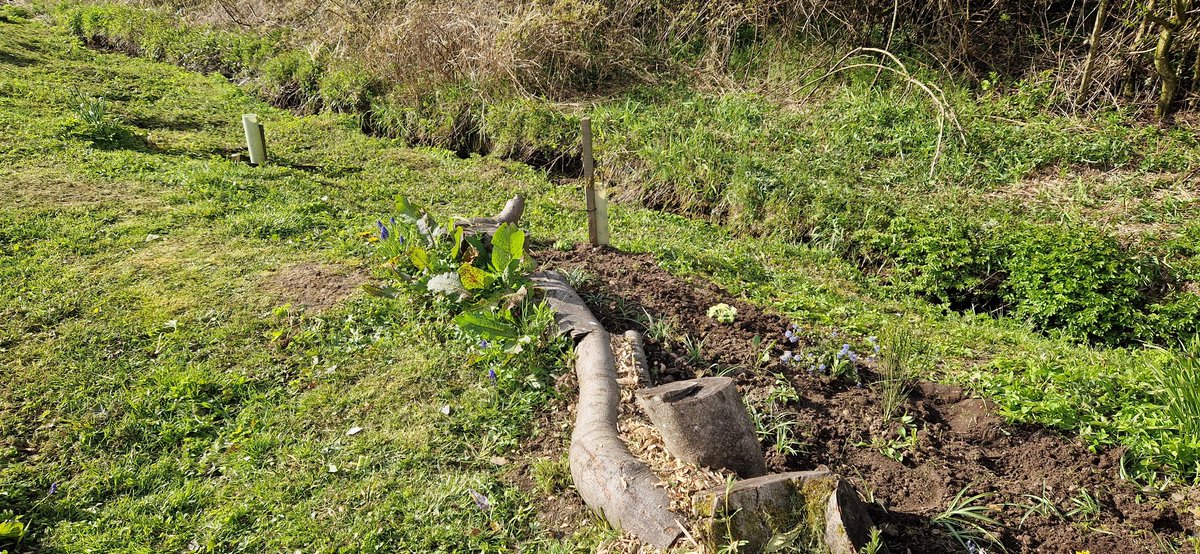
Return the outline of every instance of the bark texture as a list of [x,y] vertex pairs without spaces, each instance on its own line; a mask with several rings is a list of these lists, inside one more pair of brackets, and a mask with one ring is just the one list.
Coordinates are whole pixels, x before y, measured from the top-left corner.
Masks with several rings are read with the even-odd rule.
[[669,499],[658,478],[642,462],[632,455],[618,434],[617,421],[619,397],[615,363],[608,333],[562,276],[554,271],[533,274],[532,279],[556,314],[558,326],[576,341],[576,369],[579,385],[579,398],[569,452],[569,462],[574,483],[585,503],[604,517],[616,528],[631,532],[644,542],[662,548],[671,547],[683,534],[678,517],[669,510]]
[[725,377],[708,377],[671,383],[637,392],[637,402],[662,435],[667,451],[682,461],[716,469],[729,469],[743,478],[759,477],[767,472],[762,449],[757,439],[754,426],[731,378]]

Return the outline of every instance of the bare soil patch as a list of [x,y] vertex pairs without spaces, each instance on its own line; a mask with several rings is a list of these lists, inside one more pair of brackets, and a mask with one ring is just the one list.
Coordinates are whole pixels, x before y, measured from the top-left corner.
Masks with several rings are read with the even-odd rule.
[[261,287],[269,293],[291,303],[303,306],[314,311],[322,311],[335,306],[359,290],[362,284],[367,282],[369,276],[364,270],[345,266],[312,262],[305,262],[281,268],[264,279]]
[[[824,465],[850,479],[871,504],[871,515],[894,553],[951,553],[965,550],[930,518],[943,511],[961,490],[988,494],[989,514],[1003,526],[994,529],[1009,552],[1160,552],[1160,537],[1177,539],[1196,526],[1177,501],[1139,488],[1118,476],[1122,450],[1093,453],[1073,438],[1043,427],[1005,425],[990,402],[954,386],[919,382],[903,406],[918,430],[919,445],[900,462],[890,458],[868,443],[888,427],[879,411],[879,396],[872,388],[774,362],[760,368],[751,363],[760,353],[753,343],[754,336],[778,337],[790,323],[781,316],[745,303],[708,282],[679,279],[660,268],[652,256],[581,247],[569,252],[543,251],[535,254],[546,268],[585,270],[595,277],[578,289],[611,332],[642,328],[635,315],[640,311],[677,322],[678,329],[705,340],[705,360],[691,364],[677,345],[663,345],[648,340],[646,347],[658,383],[713,373],[714,366],[733,370],[743,396],[750,405],[761,401],[781,373],[800,397],[787,406],[799,417],[794,432],[805,446],[797,455],[769,457],[772,471],[808,470]],[[530,444],[537,456],[559,456],[567,442],[563,421],[569,421],[573,378],[567,376],[560,385],[563,406],[547,413],[538,424],[540,437]],[[1032,495],[1048,499],[1065,514],[1085,490],[1098,501],[1098,513],[1066,517],[1026,512]],[[550,518],[557,528],[580,517],[585,509],[566,492],[555,499]],[[709,307],[723,301],[739,310],[734,325],[720,324],[705,315]],[[873,380],[869,365],[861,370],[867,383]]]

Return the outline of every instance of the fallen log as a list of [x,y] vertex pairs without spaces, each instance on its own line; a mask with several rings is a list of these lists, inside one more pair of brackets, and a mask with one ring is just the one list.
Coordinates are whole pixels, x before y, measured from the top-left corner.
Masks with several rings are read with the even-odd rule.
[[616,528],[633,533],[642,541],[664,549],[673,545],[683,534],[678,517],[669,510],[670,501],[659,480],[645,464],[632,455],[618,434],[617,423],[619,396],[614,358],[608,333],[562,276],[556,272],[541,272],[531,276],[535,286],[543,292],[547,303],[555,312],[559,328],[576,342],[576,369],[579,385],[579,396],[569,452],[569,463],[575,487],[587,505],[601,514]]

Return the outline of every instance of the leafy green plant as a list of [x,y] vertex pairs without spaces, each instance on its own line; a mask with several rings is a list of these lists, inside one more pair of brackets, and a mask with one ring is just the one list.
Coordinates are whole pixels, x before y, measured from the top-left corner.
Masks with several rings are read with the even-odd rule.
[[730,324],[735,321],[737,313],[737,309],[734,307],[724,303],[719,303],[707,309],[707,316],[721,323]]
[[548,495],[567,488],[571,482],[571,476],[568,462],[565,456],[556,459],[545,457],[539,458],[533,461],[530,469],[534,482],[542,493]]
[[678,335],[677,327],[673,321],[668,318],[662,317],[656,318],[643,309],[643,314],[646,321],[645,328],[646,337],[650,340],[662,345],[666,345],[673,341]]
[[778,341],[775,340],[765,341],[761,335],[755,335],[752,339],[752,351],[757,353],[751,361],[751,365],[757,367],[763,367],[771,362],[772,358],[772,353]]
[[873,526],[870,529],[869,542],[860,549],[860,554],[879,554],[887,551],[883,541],[881,532],[877,527]]
[[914,423],[912,416],[906,414],[900,417],[894,435],[872,437],[871,442],[857,442],[855,446],[873,448],[885,456],[902,464],[908,455],[916,452],[919,445],[919,432]]
[[22,516],[17,515],[9,510],[0,511],[0,546],[9,545],[18,545],[25,536],[27,529],[25,522],[22,521]]
[[1002,286],[1003,297],[1011,304],[1013,316],[1027,320],[1041,329],[1060,329],[1068,335],[1079,339],[1118,342],[1131,336],[1140,317],[1139,307],[1144,303],[1141,290],[1149,282],[1149,272],[1144,269],[1144,262],[1129,253],[1112,237],[1081,227],[1030,226],[1010,236],[1012,243],[1007,267],[1008,275]]
[[[526,305],[530,284],[525,271],[524,233],[510,223],[502,224],[490,238],[469,234],[453,223],[439,224],[432,215],[400,197],[396,201],[396,216],[392,218],[390,227],[378,221],[378,254],[385,260],[383,273],[392,281],[448,309],[461,329],[484,340],[511,343],[519,338],[520,310]],[[365,285],[365,290],[371,295],[395,297],[396,288]]]
[[70,109],[79,122],[79,129],[75,134],[89,140],[98,145],[106,145],[116,142],[124,133],[123,127],[114,121],[109,111],[109,102],[103,97],[94,97],[76,93],[70,103]]
[[803,452],[804,444],[795,437],[794,430],[799,424],[794,413],[780,409],[774,409],[768,405],[764,410],[748,404],[747,409],[755,425],[756,433],[760,440],[769,444],[779,454],[785,456],[794,456]]
[[1073,518],[1077,517],[1081,518],[1086,522],[1094,521],[1099,515],[1101,511],[1100,501],[1085,488],[1081,488],[1078,494],[1071,498],[1072,509],[1067,512],[1065,516]]
[[1048,493],[1043,483],[1043,489],[1041,495],[1031,494],[1026,494],[1022,496],[1031,502],[1027,504],[1018,504],[1017,507],[1024,508],[1024,512],[1018,524],[1023,525],[1028,518],[1032,516],[1038,516],[1056,521],[1065,521],[1067,517],[1053,500],[1048,497]]
[[692,364],[700,364],[704,362],[705,358],[705,347],[706,337],[694,337],[691,335],[683,335],[682,344],[685,350],[685,355],[688,362]]
[[1181,459],[1176,461],[1181,468],[1200,464],[1200,334],[1180,346],[1179,352],[1161,351],[1163,355],[1155,362],[1151,364],[1152,373],[1157,382],[1157,393],[1165,410],[1166,419],[1178,433],[1174,440],[1178,442]]

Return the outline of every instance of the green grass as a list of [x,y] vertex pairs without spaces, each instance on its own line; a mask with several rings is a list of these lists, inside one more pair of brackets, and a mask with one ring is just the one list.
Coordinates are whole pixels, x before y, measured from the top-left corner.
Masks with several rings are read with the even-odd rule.
[[[534,517],[535,501],[488,461],[495,455],[515,456],[548,389],[528,386],[497,395],[450,320],[404,297],[394,301],[356,297],[327,312],[305,312],[263,288],[263,279],[280,267],[312,261],[366,269],[373,249],[359,234],[387,215],[398,192],[449,216],[494,213],[513,192],[526,193],[529,236],[544,241],[582,241],[582,194],[527,166],[490,157],[461,159],[444,150],[407,148],[401,141],[363,136],[355,115],[330,113],[302,116],[272,108],[218,74],[202,76],[164,63],[89,50],[65,29],[5,16],[0,28],[0,181],[9,185],[0,201],[0,503],[30,523],[28,542],[44,552],[64,552],[245,551],[569,551],[594,545],[611,532],[591,525],[563,543],[549,539]],[[1151,349],[1091,347],[1044,334],[1028,321],[944,310],[866,271],[830,239],[802,244],[785,234],[744,235],[722,226],[625,203],[612,207],[613,244],[621,249],[652,252],[670,272],[713,280],[737,295],[779,311],[806,326],[867,336],[902,325],[926,346],[910,363],[919,377],[963,383],[997,400],[1010,420],[1050,424],[1096,447],[1129,446],[1128,471],[1142,480],[1192,478],[1194,468],[1178,468],[1181,448],[1149,362],[1161,355]],[[257,169],[234,163],[227,156],[242,149],[240,115],[251,111],[265,124],[273,162]],[[107,122],[121,131],[109,139],[73,110],[79,98],[107,98]],[[559,359],[539,359],[516,369],[541,382],[566,366]],[[856,194],[851,175],[835,173],[810,185],[812,190]],[[714,131],[698,135],[725,152],[749,151],[754,144]],[[557,461],[538,464],[540,487],[561,487]],[[697,158],[657,166],[705,175]],[[487,494],[494,507],[488,514],[477,510],[466,489]],[[614,115],[598,118],[604,144],[613,145]],[[871,211],[858,203],[835,217],[853,218]]]
[[[545,551],[528,497],[487,460],[513,451],[545,397],[547,373],[566,367],[558,359],[544,358],[512,368],[544,384],[540,390],[521,380],[513,391],[495,391],[450,322],[410,301],[355,298],[329,312],[307,313],[262,288],[271,271],[306,260],[366,268],[372,250],[358,234],[390,210],[391,198],[400,191],[427,199],[450,213],[471,214],[494,210],[495,185],[535,194],[547,184],[519,182],[502,166],[459,161],[438,152],[417,152],[359,135],[344,117],[298,118],[263,105],[217,76],[204,77],[158,63],[95,53],[38,23],[1,25],[0,52],[30,60],[0,72],[1,180],[16,184],[0,205],[0,364],[0,504],[30,521],[30,542],[47,551],[322,551],[509,551],[519,545]],[[256,111],[267,122],[275,163],[259,169],[233,163],[225,155],[240,146],[239,114]],[[127,131],[130,140],[116,144],[79,135],[72,103],[79,95],[108,98],[111,122]],[[474,506],[467,488],[487,494],[494,507],[487,515]]]
[[[415,90],[374,80],[353,60],[337,60],[322,50],[288,50],[286,35],[261,38],[178,22],[169,15],[102,3],[56,11],[70,31],[94,44],[246,79],[250,89],[277,104],[308,111],[351,111],[375,134],[403,138],[408,142],[525,161],[569,173],[579,168],[576,129],[583,114],[593,117],[601,179],[649,206],[718,223],[742,233],[772,236],[830,251],[899,291],[957,310],[981,310],[1031,321],[1042,331],[1098,344],[1169,343],[1200,332],[1200,297],[1189,289],[1200,265],[1196,204],[1185,184],[1200,147],[1189,128],[1162,129],[1138,123],[1131,114],[1102,109],[1086,119],[1047,111],[1054,102],[1051,76],[1040,74],[1012,82],[992,80],[980,90],[910,58],[911,78],[942,87],[931,97],[902,79],[867,67],[817,80],[828,68],[815,60],[839,58],[829,45],[788,42],[771,37],[739,46],[724,85],[718,90],[671,80],[567,104],[556,104],[493,85],[465,83]],[[940,121],[939,104],[955,117]]]

